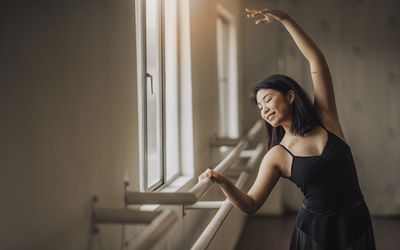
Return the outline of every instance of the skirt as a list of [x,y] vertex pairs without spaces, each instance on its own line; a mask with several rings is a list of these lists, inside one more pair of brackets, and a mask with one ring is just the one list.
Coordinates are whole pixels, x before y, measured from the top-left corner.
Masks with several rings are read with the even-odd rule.
[[372,224],[368,208],[363,200],[357,202],[352,206],[346,209],[325,211],[317,211],[308,207],[303,203],[297,215],[295,224],[292,235],[290,246],[290,250],[376,250]]

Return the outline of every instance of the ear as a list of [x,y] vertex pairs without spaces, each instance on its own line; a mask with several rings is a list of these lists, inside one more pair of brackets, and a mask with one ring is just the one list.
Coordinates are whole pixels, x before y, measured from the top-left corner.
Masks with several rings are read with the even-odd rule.
[[295,98],[295,94],[293,90],[289,90],[286,97],[287,97],[288,100],[291,105],[293,103]]

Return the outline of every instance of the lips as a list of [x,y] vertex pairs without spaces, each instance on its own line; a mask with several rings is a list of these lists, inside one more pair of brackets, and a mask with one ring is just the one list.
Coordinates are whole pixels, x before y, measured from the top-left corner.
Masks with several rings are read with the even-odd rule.
[[267,116],[267,120],[271,121],[271,118],[273,114],[274,116],[275,112],[273,112],[268,115]]

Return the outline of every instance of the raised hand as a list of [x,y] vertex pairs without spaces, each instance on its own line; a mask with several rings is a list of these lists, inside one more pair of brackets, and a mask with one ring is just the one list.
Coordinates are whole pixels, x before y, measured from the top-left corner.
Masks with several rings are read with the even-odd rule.
[[275,21],[282,21],[289,17],[288,16],[285,12],[284,12],[277,10],[268,9],[266,8],[262,10],[252,9],[250,9],[246,8],[245,10],[248,18],[258,17],[262,18],[257,20],[256,19],[255,24],[272,23]]

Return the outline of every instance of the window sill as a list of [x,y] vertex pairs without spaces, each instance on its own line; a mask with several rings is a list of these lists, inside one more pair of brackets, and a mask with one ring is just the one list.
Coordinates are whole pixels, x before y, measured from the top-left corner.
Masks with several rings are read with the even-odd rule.
[[[166,186],[160,189],[158,192],[183,192],[187,191],[196,184],[197,180],[197,179],[192,176],[180,176],[172,182]],[[153,211],[160,207],[162,205],[160,204],[152,204],[150,205],[142,205],[140,206],[140,210],[147,211]]]

